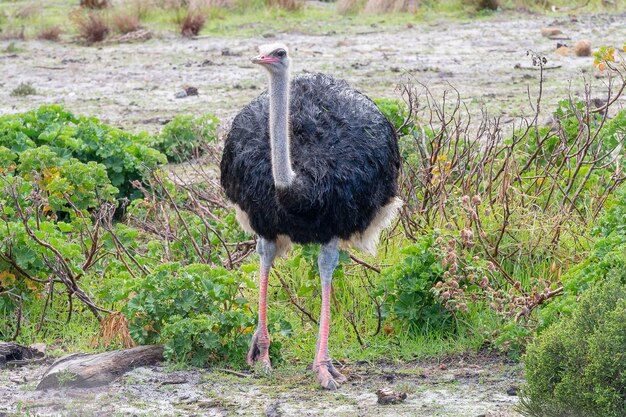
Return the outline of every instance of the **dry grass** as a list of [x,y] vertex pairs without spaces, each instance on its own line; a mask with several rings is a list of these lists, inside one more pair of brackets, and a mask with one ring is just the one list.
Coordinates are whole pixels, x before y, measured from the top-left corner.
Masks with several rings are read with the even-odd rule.
[[16,18],[23,19],[27,19],[36,15],[39,9],[33,4],[28,4],[16,10],[12,15]]
[[299,10],[303,7],[304,3],[302,0],[266,0],[266,5],[269,7],[277,7],[289,11],[295,11]]
[[107,348],[117,342],[125,348],[129,348],[135,346],[135,345],[129,333],[128,325],[128,321],[120,311],[112,313],[101,321],[101,327],[99,333],[92,341],[92,346],[96,347],[99,345]]
[[112,16],[111,25],[114,30],[120,33],[125,34],[136,31],[140,28],[140,17],[132,12],[119,12]]
[[80,6],[84,8],[93,9],[102,9],[106,8],[110,5],[110,1],[108,0],[80,0]]
[[23,25],[19,28],[15,27],[10,27],[10,26],[4,30],[0,33],[0,39],[3,40],[25,40],[25,29]]
[[150,11],[156,7],[155,0],[132,0],[128,7],[139,19],[139,20],[144,19],[148,15]]
[[182,35],[186,37],[190,37],[197,36],[200,32],[204,26],[206,22],[206,15],[199,11],[189,9],[186,14],[182,19],[180,23],[180,30]]
[[40,30],[36,35],[37,39],[41,40],[54,41],[58,41],[62,32],[61,28],[57,26],[50,26],[52,27],[47,27]]
[[404,12],[415,13],[419,7],[419,0],[368,0],[365,6],[364,11],[368,13],[381,13],[400,12]]
[[110,32],[110,28],[103,16],[98,13],[93,12],[86,14],[75,15],[74,20],[77,26],[78,31],[81,38],[88,43],[94,43],[103,41]]
[[337,4],[337,12],[342,15],[345,15],[358,13],[362,6],[360,0],[338,0],[336,4]]

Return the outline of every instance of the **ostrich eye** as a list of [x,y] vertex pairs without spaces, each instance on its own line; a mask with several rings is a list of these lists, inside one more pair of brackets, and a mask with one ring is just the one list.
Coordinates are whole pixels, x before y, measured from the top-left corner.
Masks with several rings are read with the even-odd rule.
[[282,49],[280,49],[274,54],[277,56],[281,58],[282,58],[286,55],[286,51]]

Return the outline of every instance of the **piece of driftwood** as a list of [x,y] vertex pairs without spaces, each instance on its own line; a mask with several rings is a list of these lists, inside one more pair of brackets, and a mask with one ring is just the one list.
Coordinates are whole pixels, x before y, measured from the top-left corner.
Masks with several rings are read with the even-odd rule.
[[41,358],[45,356],[42,351],[29,347],[24,346],[11,342],[0,342],[0,368],[4,368],[8,364],[16,362],[25,363],[29,360],[34,359]]
[[128,371],[136,367],[153,365],[163,361],[163,345],[150,345],[96,354],[90,354],[78,353],[67,355],[54,362],[46,372],[37,386],[37,390],[44,390],[65,387],[87,388],[105,385],[111,382]]

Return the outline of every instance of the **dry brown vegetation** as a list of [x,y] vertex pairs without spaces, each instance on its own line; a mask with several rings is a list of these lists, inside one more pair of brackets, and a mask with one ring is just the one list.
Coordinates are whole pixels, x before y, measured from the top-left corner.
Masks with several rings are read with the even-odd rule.
[[57,26],[53,26],[45,28],[44,28],[39,31],[36,36],[38,40],[57,41],[58,41],[62,32],[61,28]]
[[73,18],[77,27],[80,37],[88,43],[94,43],[103,41],[110,32],[110,28],[104,17],[98,13],[91,12],[85,15],[77,15]]
[[337,10],[339,14],[344,15],[357,13],[361,7],[361,3],[357,0],[337,0]]
[[140,19],[138,15],[133,12],[126,12],[122,11],[117,13],[112,17],[111,21],[111,25],[114,30],[120,33],[124,34],[136,31],[140,28]]
[[365,6],[364,11],[368,13],[377,13],[400,12],[404,12],[415,13],[419,7],[419,0],[368,0]]
[[5,40],[25,40],[25,30],[24,26],[18,27],[20,28],[14,27],[10,27],[10,26],[0,34],[0,39]]
[[102,9],[107,7],[111,4],[109,0],[80,0],[80,6],[85,8],[94,9]]
[[206,22],[206,15],[198,11],[193,10],[189,9],[186,14],[180,23],[181,34],[186,37],[190,37],[197,36],[200,32],[204,26]]
[[302,0],[266,0],[266,5],[269,7],[277,7],[289,11],[294,11],[299,10],[303,7],[304,3]]

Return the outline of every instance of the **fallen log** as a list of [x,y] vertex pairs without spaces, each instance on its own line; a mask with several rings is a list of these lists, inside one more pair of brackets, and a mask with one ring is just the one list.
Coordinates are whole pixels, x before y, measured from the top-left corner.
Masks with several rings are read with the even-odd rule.
[[64,356],[53,363],[45,373],[38,385],[36,390],[45,390],[65,387],[88,388],[105,385],[111,382],[120,376],[136,367],[153,365],[163,361],[163,345],[151,345],[95,354],[76,353]]
[[11,363],[26,363],[28,360],[45,357],[44,353],[40,350],[24,346],[11,342],[0,342],[0,369]]

